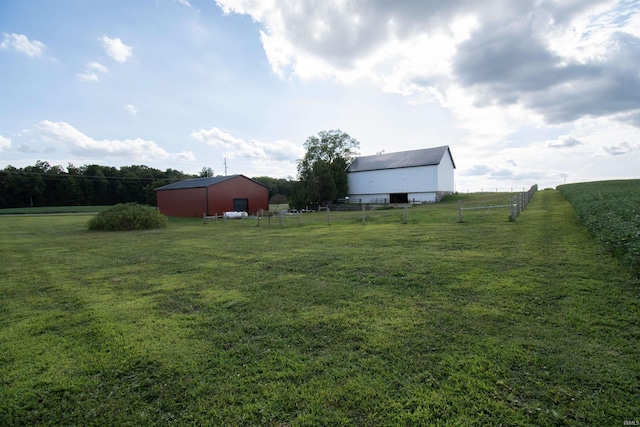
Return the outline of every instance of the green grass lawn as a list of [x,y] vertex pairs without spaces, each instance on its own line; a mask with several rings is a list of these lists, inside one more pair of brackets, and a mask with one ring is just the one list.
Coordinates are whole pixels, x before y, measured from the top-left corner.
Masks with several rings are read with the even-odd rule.
[[38,207],[16,208],[8,208],[0,209],[0,215],[23,215],[21,214],[29,215],[52,214],[62,214],[95,213],[103,210],[108,206],[59,206],[55,207]]
[[[89,232],[85,226],[91,216],[0,216],[0,425],[265,425],[269,426],[338,425],[374,426],[387,425],[622,425],[626,421],[640,421],[640,283],[603,250],[577,221],[571,206],[556,190],[537,192],[530,207],[514,222],[508,222],[508,209],[465,211],[463,224],[457,222],[457,198],[440,204],[411,207],[407,224],[403,224],[403,209],[368,212],[364,227],[359,212],[332,212],[329,226],[326,213],[304,214],[301,226],[296,217],[257,226],[255,220],[202,223],[202,219],[172,219],[167,229],[129,232]],[[503,201],[503,194],[459,195],[467,206]]]

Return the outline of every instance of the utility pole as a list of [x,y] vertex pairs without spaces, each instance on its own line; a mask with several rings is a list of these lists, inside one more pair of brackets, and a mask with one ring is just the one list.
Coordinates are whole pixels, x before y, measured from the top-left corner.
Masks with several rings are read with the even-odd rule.
[[227,165],[226,156],[224,159],[224,164],[225,176],[227,176]]

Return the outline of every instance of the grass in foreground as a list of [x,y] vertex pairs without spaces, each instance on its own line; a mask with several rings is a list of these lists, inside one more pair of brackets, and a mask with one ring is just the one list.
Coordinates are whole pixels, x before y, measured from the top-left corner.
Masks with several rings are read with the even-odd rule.
[[0,424],[7,425],[101,424],[106,425],[196,424],[225,425],[617,425],[640,418],[638,386],[640,339],[638,284],[607,254],[600,252],[588,232],[576,222],[572,208],[557,191],[538,192],[532,204],[514,224],[507,221],[507,213],[484,213],[459,225],[453,204],[416,207],[411,218],[429,218],[402,224],[393,211],[362,226],[356,217],[327,226],[320,215],[302,226],[249,227],[246,221],[203,225],[201,220],[174,219],[167,229],[117,233],[86,232],[87,217],[0,217],[0,242],[3,260],[0,278]]

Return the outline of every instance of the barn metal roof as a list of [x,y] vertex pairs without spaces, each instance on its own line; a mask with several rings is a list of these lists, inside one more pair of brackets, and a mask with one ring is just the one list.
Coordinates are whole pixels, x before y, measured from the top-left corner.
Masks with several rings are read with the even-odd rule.
[[374,155],[358,157],[354,161],[347,169],[348,172],[355,172],[413,167],[439,165],[446,152],[450,154],[454,169],[455,165],[448,146],[442,146],[431,148]]
[[191,179],[180,181],[156,188],[155,191],[162,190],[187,189],[190,188],[204,188],[243,175],[232,175],[228,176],[207,177]]

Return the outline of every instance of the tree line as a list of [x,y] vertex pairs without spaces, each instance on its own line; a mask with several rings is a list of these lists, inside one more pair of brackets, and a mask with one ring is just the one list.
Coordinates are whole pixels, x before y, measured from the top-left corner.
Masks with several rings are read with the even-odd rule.
[[[17,168],[10,165],[0,171],[0,208],[40,207],[45,206],[94,206],[133,202],[156,206],[156,188],[171,183],[186,179],[210,176],[206,167],[198,175],[188,174],[172,169],[161,170],[142,165],[123,166],[119,168],[92,164],[77,167],[70,163],[66,168],[58,165],[52,166],[48,162],[38,160],[35,165],[22,168]],[[290,194],[291,180],[263,177],[258,177],[253,179],[268,187],[270,199],[275,199],[285,204]]]
[[[35,165],[22,168],[8,166],[0,171],[0,208],[40,207],[45,206],[92,206],[134,202],[153,206],[157,205],[155,188],[185,179],[213,176],[213,169],[204,166],[198,175],[190,175],[174,169],[159,170],[143,165],[124,166],[119,168],[94,164],[77,167],[70,163],[66,168],[52,165],[45,161],[37,161]],[[310,136],[304,144],[306,155],[298,161],[298,180],[273,178],[264,176],[251,178],[268,187],[270,204],[287,203],[292,207],[301,208],[332,204],[348,195],[347,168],[358,154],[359,142],[340,130],[320,131],[317,136]]]

